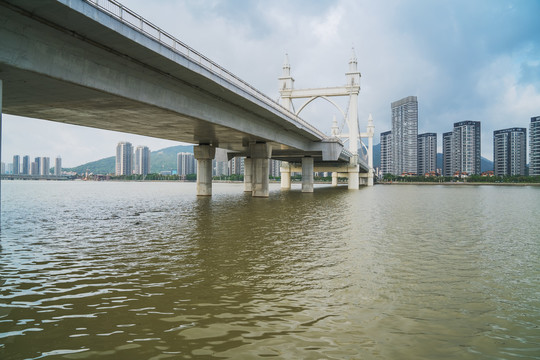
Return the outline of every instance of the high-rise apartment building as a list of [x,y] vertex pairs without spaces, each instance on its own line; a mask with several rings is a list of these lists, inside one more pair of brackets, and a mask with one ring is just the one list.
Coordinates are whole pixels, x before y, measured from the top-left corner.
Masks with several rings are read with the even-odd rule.
[[62,160],[60,156],[58,156],[55,160],[55,166],[54,175],[57,176],[61,176],[62,172],[62,164],[61,166]]
[[530,153],[529,154],[530,158],[529,169],[529,175],[534,176],[540,176],[540,116],[536,116],[531,118],[529,134]]
[[393,173],[392,150],[392,131],[388,131],[380,133],[380,155],[381,153],[380,162],[380,174],[382,175],[389,174]]
[[452,139],[452,173],[466,174],[469,175],[481,173],[481,136],[480,121],[462,121],[454,124]]
[[177,154],[177,173],[179,176],[183,176],[191,174],[196,174],[196,164],[195,160],[194,155],[193,153],[182,152]]
[[526,128],[512,128],[508,129],[496,130],[493,134],[493,149],[494,175],[498,176],[513,175],[525,175],[526,163]]
[[37,162],[35,161],[33,162],[31,162],[30,169],[30,175],[37,176],[39,175],[39,167]]
[[133,154],[133,148],[131,143],[127,142],[119,142],[116,148],[116,175],[132,175],[132,168],[133,160],[132,162]]
[[137,146],[135,151],[134,168],[134,173],[141,175],[146,175],[150,173],[150,151],[148,146]]
[[34,161],[36,165],[35,172],[34,171],[33,175],[40,175],[41,173],[41,159],[40,157],[36,157]]
[[233,157],[229,162],[229,174],[234,175],[232,174],[240,175],[244,173],[244,157]]
[[442,134],[443,150],[443,167],[442,171],[444,176],[453,176],[452,161],[452,156],[453,136],[453,132],[446,132]]
[[212,163],[213,173],[212,171],[213,176],[228,176],[229,174],[229,170],[228,161],[221,161],[217,159],[213,159]]
[[417,150],[418,128],[418,104],[416,96],[410,96],[391,103],[392,115],[392,144],[393,174],[400,175],[404,173],[411,173],[416,174],[417,170]]
[[418,157],[417,164],[418,168],[417,175],[423,175],[431,173],[435,174],[437,170],[437,133],[425,133],[418,135],[418,148],[417,153]]
[[281,176],[280,167],[281,169],[281,162],[280,160],[270,159],[269,162],[269,176],[276,178]]
[[40,175],[42,176],[46,176],[50,175],[50,158],[48,157],[41,157],[40,160]]
[[30,174],[30,157],[27,155],[23,157],[22,165],[21,174],[28,175]]
[[14,175],[18,175],[20,172],[20,156],[18,155],[14,155],[13,158],[13,163],[12,174]]

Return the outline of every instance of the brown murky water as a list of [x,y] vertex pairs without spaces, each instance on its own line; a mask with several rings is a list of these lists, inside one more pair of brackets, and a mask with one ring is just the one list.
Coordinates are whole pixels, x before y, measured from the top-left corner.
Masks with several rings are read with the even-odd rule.
[[243,193],[241,184],[214,184],[213,198],[196,198],[194,183],[148,183],[3,181],[2,186],[2,224],[0,250],[0,359],[189,359],[210,358],[251,359],[256,358],[317,359],[540,359],[540,187],[511,187],[378,186],[354,191],[318,187],[313,194],[301,194],[299,187],[284,193],[274,184],[269,199],[257,199]]

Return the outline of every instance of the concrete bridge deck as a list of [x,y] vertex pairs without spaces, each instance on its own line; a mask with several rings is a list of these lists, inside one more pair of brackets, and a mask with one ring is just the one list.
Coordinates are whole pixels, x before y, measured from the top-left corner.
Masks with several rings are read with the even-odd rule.
[[[341,142],[328,138],[325,134],[224,69],[113,0],[0,0],[0,80],[2,84],[2,112],[15,115],[143,135],[196,144],[211,149],[198,152],[200,156],[213,156],[213,149],[221,148],[251,157],[254,144],[265,144],[265,156],[300,163],[304,157],[312,157],[314,164],[347,165],[354,159]],[[360,172],[368,172],[367,164],[361,161],[357,165]]]

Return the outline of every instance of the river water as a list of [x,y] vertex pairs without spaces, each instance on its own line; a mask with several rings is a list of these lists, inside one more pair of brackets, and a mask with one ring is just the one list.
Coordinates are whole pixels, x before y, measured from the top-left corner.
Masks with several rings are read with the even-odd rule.
[[271,357],[284,359],[540,359],[540,187],[446,186],[377,186],[350,192],[346,187],[316,187],[314,194],[302,194],[299,187],[281,193],[277,184],[272,184],[269,199],[254,198],[243,192],[243,184],[214,184],[213,198],[196,198],[195,184],[167,182],[89,182],[3,181],[1,185],[0,302],[0,359],[199,359],[203,358],[250,359]]

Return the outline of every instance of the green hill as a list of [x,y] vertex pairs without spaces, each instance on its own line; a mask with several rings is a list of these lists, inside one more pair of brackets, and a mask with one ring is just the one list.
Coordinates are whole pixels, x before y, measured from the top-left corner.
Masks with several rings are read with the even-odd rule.
[[158,173],[161,171],[171,171],[177,169],[177,154],[180,152],[184,152],[193,153],[193,145],[180,145],[166,148],[156,151],[151,152],[150,165],[151,169],[150,170],[151,173]]
[[[161,171],[171,171],[177,169],[177,153],[182,152],[186,152],[193,153],[193,145],[179,145],[151,152],[150,159],[151,173],[157,173]],[[74,168],[64,169],[66,171],[72,171],[80,174],[88,171],[95,174],[115,174],[115,156],[111,156],[106,158],[80,165]]]

